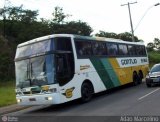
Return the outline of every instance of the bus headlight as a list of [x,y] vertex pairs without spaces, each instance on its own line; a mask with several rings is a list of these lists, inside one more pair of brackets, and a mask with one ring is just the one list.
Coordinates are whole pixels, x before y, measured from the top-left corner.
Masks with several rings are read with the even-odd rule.
[[17,103],[19,103],[23,101],[21,99],[17,99]]
[[54,99],[50,96],[51,97],[45,97],[46,100],[52,100]]

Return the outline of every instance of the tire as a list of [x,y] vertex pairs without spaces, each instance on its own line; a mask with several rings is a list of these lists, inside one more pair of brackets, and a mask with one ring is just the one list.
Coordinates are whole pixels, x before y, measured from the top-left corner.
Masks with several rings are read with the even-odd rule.
[[143,83],[142,82],[143,76],[143,72],[141,71],[140,70],[138,75],[139,77],[139,84]]
[[133,72],[133,85],[135,86],[139,84],[139,79],[140,81],[139,77],[136,72]]
[[91,100],[92,97],[94,92],[92,84],[87,82],[85,82],[82,84],[81,91],[81,100],[84,104],[85,103]]
[[152,86],[151,83],[146,83],[146,86],[150,88]]

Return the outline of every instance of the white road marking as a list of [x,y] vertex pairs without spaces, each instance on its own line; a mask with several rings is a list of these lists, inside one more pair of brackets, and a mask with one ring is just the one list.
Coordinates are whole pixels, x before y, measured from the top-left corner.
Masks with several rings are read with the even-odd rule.
[[137,99],[140,100],[150,95],[151,94],[152,94],[157,91],[160,90],[160,88],[158,88],[145,95]]

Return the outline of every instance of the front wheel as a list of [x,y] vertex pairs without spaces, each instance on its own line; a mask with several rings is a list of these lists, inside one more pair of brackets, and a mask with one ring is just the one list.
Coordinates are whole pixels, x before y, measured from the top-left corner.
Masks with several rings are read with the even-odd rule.
[[93,91],[94,93],[93,88],[93,86],[89,83],[85,82],[82,84],[81,91],[81,95],[82,97],[81,98],[82,102],[86,102],[90,101],[93,95]]

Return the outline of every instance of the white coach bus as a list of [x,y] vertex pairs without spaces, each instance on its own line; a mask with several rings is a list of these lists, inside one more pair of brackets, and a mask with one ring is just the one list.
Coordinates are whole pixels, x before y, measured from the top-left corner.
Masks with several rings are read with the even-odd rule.
[[90,100],[93,94],[126,84],[131,82],[136,85],[141,83],[143,77],[147,74],[148,68],[148,59],[146,50],[144,44],[141,42],[128,42],[116,39],[96,37],[90,37],[68,34],[55,34],[34,39],[18,45],[15,58],[16,84],[16,98],[19,105],[31,105],[54,104],[58,104],[63,103],[74,100],[80,98],[84,103]]

